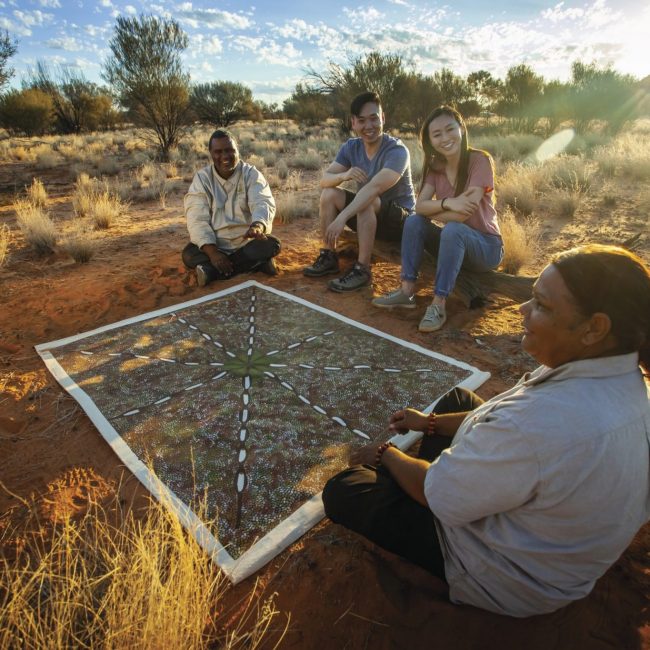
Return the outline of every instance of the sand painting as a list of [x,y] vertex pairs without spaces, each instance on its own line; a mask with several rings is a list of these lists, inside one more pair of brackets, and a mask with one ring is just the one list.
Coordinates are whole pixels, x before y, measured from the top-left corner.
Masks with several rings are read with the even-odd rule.
[[[390,412],[409,405],[424,411],[455,385],[476,388],[489,376],[467,365],[377,331],[285,293],[249,281],[216,294],[37,347],[49,369],[82,406],[124,462],[158,498],[165,498],[234,582],[248,576],[323,517],[320,493],[327,479],[345,467],[350,448],[390,437],[386,423]],[[206,498],[209,518],[217,518],[218,540],[195,517],[192,509],[200,498]],[[412,434],[395,439],[402,448],[409,446],[416,437]]]

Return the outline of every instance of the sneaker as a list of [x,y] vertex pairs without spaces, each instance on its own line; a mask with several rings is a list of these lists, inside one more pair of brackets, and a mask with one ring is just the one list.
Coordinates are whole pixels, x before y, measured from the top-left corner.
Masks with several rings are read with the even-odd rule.
[[311,277],[318,277],[339,272],[338,256],[335,251],[328,249],[321,249],[318,257],[312,265],[304,268],[302,273],[306,276]]
[[416,307],[414,296],[408,296],[399,288],[394,291],[373,299],[372,304],[377,307],[386,308],[403,308],[412,309]]
[[444,308],[438,305],[431,305],[427,307],[425,314],[418,327],[419,331],[424,332],[433,332],[438,330],[443,326],[446,321],[446,313]]
[[195,267],[198,287],[203,287],[207,285],[210,281],[210,275],[208,270],[205,265],[199,264]]
[[328,287],[332,290],[338,292],[343,292],[354,291],[370,284],[372,276],[369,268],[357,262],[347,274],[328,283]]
[[270,276],[278,276],[278,270],[274,262],[273,258],[272,258],[260,264],[255,270],[263,273]]

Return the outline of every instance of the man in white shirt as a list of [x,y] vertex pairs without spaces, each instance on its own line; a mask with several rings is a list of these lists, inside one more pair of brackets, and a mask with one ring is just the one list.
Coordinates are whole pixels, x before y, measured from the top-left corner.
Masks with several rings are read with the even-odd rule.
[[213,162],[196,173],[184,201],[185,212],[190,241],[181,254],[185,265],[196,270],[198,285],[203,286],[212,281],[231,277],[238,273],[258,270],[270,275],[278,274],[273,259],[280,251],[280,240],[270,235],[275,214],[275,203],[268,183],[264,177],[255,167],[240,160],[236,139],[229,131],[220,128],[211,135],[208,146]]

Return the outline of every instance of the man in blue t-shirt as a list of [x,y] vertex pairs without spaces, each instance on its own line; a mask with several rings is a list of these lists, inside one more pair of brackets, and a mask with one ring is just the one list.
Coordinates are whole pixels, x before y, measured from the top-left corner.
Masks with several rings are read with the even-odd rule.
[[[380,99],[376,93],[366,92],[355,97],[351,105],[351,126],[356,135],[341,146],[334,162],[325,171],[321,180],[320,219],[324,246],[315,262],[303,270],[305,276],[316,277],[339,272],[336,242],[346,225],[357,231],[359,251],[358,260],[350,271],[341,277],[329,282],[329,288],[337,292],[353,291],[371,283],[370,262],[375,237],[391,241],[400,241],[404,219],[414,210],[415,200],[410,168],[409,151],[400,140],[383,133],[384,117]],[[347,181],[357,182],[357,194],[338,186]]]

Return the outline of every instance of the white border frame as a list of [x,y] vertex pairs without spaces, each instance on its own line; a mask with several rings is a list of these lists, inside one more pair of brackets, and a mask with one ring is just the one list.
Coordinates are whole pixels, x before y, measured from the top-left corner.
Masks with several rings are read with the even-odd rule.
[[[249,280],[229,288],[189,301],[123,320],[80,334],[35,346],[35,349],[59,384],[79,403],[104,438],[124,464],[154,496],[160,502],[168,505],[199,544],[222,569],[234,585],[254,573],[325,517],[320,493],[312,497],[235,560],[191,509],[156,477],[134,453],[97,407],[88,394],[76,384],[54,357],[50,350],[105,332],[210,301],[250,287],[256,287],[290,300],[363,330],[454,366],[469,370],[472,374],[456,386],[474,390],[489,378],[490,374],[465,363],[427,349],[353,320],[310,302],[253,280]],[[397,435],[390,439],[399,448],[406,449],[421,437],[421,433],[411,431],[404,435]],[[438,400],[426,407],[425,412],[430,412]]]

